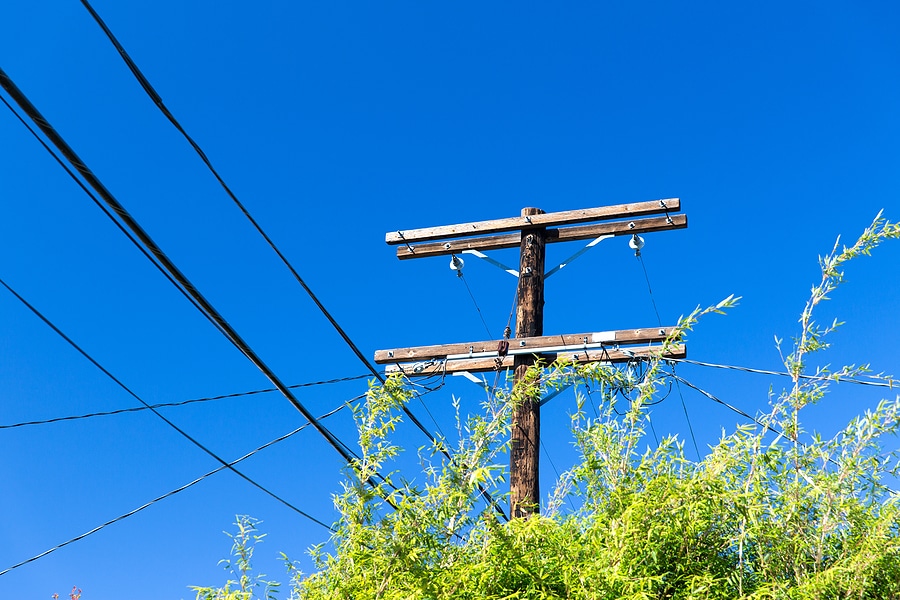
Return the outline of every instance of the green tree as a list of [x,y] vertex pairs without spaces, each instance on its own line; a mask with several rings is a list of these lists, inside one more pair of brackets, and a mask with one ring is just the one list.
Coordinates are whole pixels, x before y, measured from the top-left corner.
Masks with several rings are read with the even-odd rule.
[[[458,443],[440,442],[453,456],[447,461],[434,448],[424,456],[423,483],[415,487],[386,481],[374,489],[365,484],[374,474],[387,472],[400,449],[390,440],[412,392],[399,376],[371,388],[365,403],[355,408],[361,452],[335,502],[340,514],[330,552],[314,549],[317,571],[308,577],[292,570],[291,597],[304,599],[431,598],[735,599],[900,598],[900,508],[897,494],[883,484],[884,477],[897,475],[898,452],[883,453],[880,440],[900,425],[900,398],[888,400],[853,420],[831,440],[804,432],[800,418],[804,408],[821,400],[832,383],[866,374],[866,367],[808,368],[814,354],[827,347],[827,336],[839,323],[823,327],[813,319],[816,309],[841,282],[846,261],[868,253],[885,239],[900,237],[900,226],[878,217],[852,247],[836,247],[821,262],[822,275],[801,314],[799,334],[783,361],[793,383],[770,401],[768,412],[721,438],[702,460],[689,461],[676,437],[667,437],[652,448],[644,437],[650,409],[669,375],[663,362],[649,362],[640,376],[608,366],[555,364],[533,369],[525,383],[486,402],[482,413],[458,422]],[[525,398],[572,384],[577,391],[571,429],[581,460],[560,479],[543,515],[505,523],[480,497],[479,486],[502,498],[511,409]],[[722,312],[737,301],[731,298],[681,319],[679,333],[688,332],[705,314]],[[589,416],[584,408],[584,386],[600,391],[605,400],[598,415]],[[615,413],[613,400],[618,390],[630,393],[631,403],[624,415]],[[198,598],[252,598],[230,594],[228,585],[224,590],[199,589]],[[252,594],[240,578],[241,593]],[[569,500],[577,508],[563,510]]]

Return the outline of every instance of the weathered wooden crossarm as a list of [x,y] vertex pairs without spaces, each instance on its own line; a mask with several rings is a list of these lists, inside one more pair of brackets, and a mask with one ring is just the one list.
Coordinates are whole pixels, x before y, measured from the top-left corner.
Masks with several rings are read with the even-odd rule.
[[532,227],[556,227],[596,221],[632,218],[647,215],[680,212],[680,201],[677,197],[660,200],[541,214],[426,228],[387,232],[385,239],[389,245],[403,244],[500,233]]
[[[546,230],[545,243],[553,243],[593,239],[605,235],[618,236],[687,228],[687,215],[673,215],[669,217],[656,217],[598,224],[576,226]],[[397,257],[401,260],[455,254],[459,254],[466,250],[476,250],[483,251],[508,248],[518,248],[521,243],[521,232],[509,234],[458,239],[420,244],[403,245],[397,248]]]
[[[538,353],[548,351],[545,349],[571,349],[576,352],[580,347],[590,349],[620,345],[639,344],[647,344],[661,342],[673,334],[675,327],[648,328],[535,337],[508,340],[508,351],[510,355],[525,353]],[[418,361],[433,359],[443,359],[449,356],[488,357],[497,357],[500,340],[378,350],[374,357],[376,363],[381,364]]]
[[[605,348],[586,351],[576,351],[556,353],[543,353],[538,355],[548,363],[562,356],[570,361],[582,364],[596,362],[615,364],[638,360],[646,360],[652,357],[667,359],[681,359],[687,356],[686,347],[682,344],[671,346],[668,352],[662,353],[663,345],[627,348],[611,349]],[[475,373],[511,369],[514,361],[512,356],[508,356],[499,362],[497,358],[482,358],[451,360],[431,360],[414,363],[386,365],[385,370],[386,375],[401,371],[409,377],[430,376],[463,372]]]

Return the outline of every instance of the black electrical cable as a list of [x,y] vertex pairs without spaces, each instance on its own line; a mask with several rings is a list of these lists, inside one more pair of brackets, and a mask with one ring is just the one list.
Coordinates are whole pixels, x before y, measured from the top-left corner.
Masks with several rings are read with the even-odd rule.
[[[692,442],[699,461],[701,456],[691,421],[687,409],[686,404],[677,378],[676,385],[688,426]],[[637,257],[641,265],[644,274],[648,289],[648,293],[655,313],[657,318],[659,327],[662,327],[662,323],[653,294],[647,270],[642,257],[638,252]],[[672,367],[674,375],[674,364]]]
[[488,336],[491,340],[495,339],[488,326],[481,309],[469,285],[461,268],[457,270],[458,279],[462,281],[475,307],[481,321]]
[[[687,411],[685,400],[680,387],[679,378],[675,378],[676,388],[678,391],[681,402],[688,426],[692,441],[698,460],[702,459],[690,418]],[[673,375],[674,373],[674,366],[673,368]]]
[[[79,178],[69,167],[9,103],[1,94],[0,100],[51,156],[57,163],[97,206],[133,244],[182,295],[202,313],[203,309],[196,302],[155,259],[140,243],[112,214],[109,210]],[[219,328],[220,332],[225,333]],[[213,323],[217,328],[219,326]]]
[[[214,167],[206,154],[199,145],[186,131],[167,107],[159,95],[109,28],[87,0],[80,0],[103,31],[146,93],[163,114],[182,135],[195,151],[231,199],[275,253],[351,350],[369,371],[384,385],[385,381],[383,376],[362,353],[358,347],[330,313],[302,278],[292,264],[237,197]],[[401,409],[419,430],[430,438],[433,443],[437,445],[437,439],[421,422],[405,404]],[[449,453],[443,452],[449,458]],[[500,513],[506,518],[501,509]]]
[[[837,377],[833,375],[814,375],[801,374],[795,376],[799,379],[817,381],[832,381],[838,383],[844,383],[893,389],[899,387],[898,382],[891,377],[887,376],[869,376],[878,379],[886,379],[886,381],[868,381],[852,378]],[[762,374],[787,377],[795,377],[792,373],[754,368],[742,366],[728,365],[704,362],[688,359],[680,359],[668,358],[667,361],[675,363],[685,363],[705,367],[740,371],[755,374]]]
[[79,353],[124,391],[153,413],[173,429],[215,460],[258,489],[292,509],[307,517],[312,518],[243,473],[234,468],[229,466],[227,462],[175,424],[146,402],[132,390],[97,361],[44,315],[4,281],[1,277],[0,283],[27,308]]
[[[545,457],[550,464],[555,474],[558,482],[562,480],[562,476],[555,464],[550,454],[542,440],[540,442],[540,446],[543,451]],[[575,510],[575,506],[571,496],[567,494],[567,499],[569,504],[573,511]]]
[[182,135],[192,147],[234,203],[268,244],[348,346],[365,366],[384,384],[383,377],[363,354],[302,278],[292,264],[263,229],[226,183],[197,142],[190,136],[166,106],[162,99],[109,28],[87,0],[81,0],[82,3],[106,35],[146,93],[163,114]]
[[658,320],[659,326],[662,327],[661,319],[653,296],[652,289],[646,267],[644,263],[643,258],[639,253],[637,257],[641,265],[645,278],[648,287],[648,291],[653,308]]
[[[674,372],[669,375],[677,381],[683,382],[684,384],[717,403],[721,404],[736,413],[752,421],[764,429],[775,434],[780,437],[792,438],[783,432],[753,417],[741,410],[720,399],[711,393],[707,391],[679,376],[675,375]],[[875,486],[896,496],[900,494],[898,491],[874,479],[874,478],[863,473],[862,477]],[[840,466],[837,460],[827,456],[827,461],[833,465]],[[806,448],[806,445],[798,440],[794,439],[801,447]]]
[[[275,388],[264,389],[186,400],[175,402],[153,404],[148,407],[142,406],[132,407],[107,411],[102,411],[78,415],[73,415],[42,420],[36,420],[4,425],[0,425],[0,430],[18,428],[28,426],[41,425],[106,416],[135,412],[140,412],[151,409],[186,406],[190,404],[207,402],[267,393],[276,392]],[[369,375],[354,376],[314,382],[295,384],[288,387],[292,389],[317,386],[357,380],[368,377]]]
[[764,423],[753,417],[744,411],[722,400],[685,379],[679,376],[673,371],[669,376],[673,378],[677,382],[681,382],[710,399],[724,406],[730,410],[750,420],[769,431],[779,435],[784,435],[784,433],[773,427]]
[[[15,84],[2,68],[0,68],[0,84],[25,113],[33,121],[118,217],[151,253],[160,264],[196,302],[195,306],[228,338],[237,349],[247,357],[313,426],[344,459],[348,464],[352,464],[355,457],[346,445],[316,419],[277,376],[177,267],[124,207],[84,163],[74,151]],[[368,481],[375,487],[374,482]]]
[[[165,499],[181,492],[193,486],[207,478],[227,468],[232,470],[235,465],[247,459],[261,451],[273,445],[289,438],[298,433],[310,425],[309,421],[294,430],[263,445],[235,460],[210,471],[205,474],[182,486],[155,498],[144,504],[130,511],[108,521],[84,533],[57,545],[39,554],[15,564],[0,572],[1,576],[15,569],[40,559],[64,547],[81,540],[113,524],[136,514]],[[286,504],[291,508],[317,524],[335,533],[335,529],[317,518],[311,516],[292,505]],[[346,403],[319,417],[320,420],[328,417],[347,407]],[[351,402],[363,396],[359,396],[348,401]]]

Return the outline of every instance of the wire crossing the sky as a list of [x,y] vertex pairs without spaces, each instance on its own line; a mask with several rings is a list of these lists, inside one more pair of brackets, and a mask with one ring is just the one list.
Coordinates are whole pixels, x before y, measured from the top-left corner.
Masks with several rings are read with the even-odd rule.
[[163,114],[182,135],[195,151],[231,199],[275,253],[348,346],[360,360],[381,383],[385,383],[383,377],[365,356],[305,282],[291,263],[223,179],[200,146],[187,132],[167,107],[159,95],[103,20],[87,0],[81,0],[81,2],[104,32],[143,89]]
[[[0,67],[0,84],[27,115],[43,132],[86,181],[99,195],[112,211],[147,249],[178,285],[194,299],[194,304],[232,343],[242,353],[247,357],[313,426],[344,459],[348,464],[352,464],[355,457],[351,450],[330,431],[320,423],[266,364],[169,258],[141,226],[87,166]],[[107,216],[114,217],[108,211]]]
[[742,366],[718,364],[687,359],[667,359],[673,362],[682,363],[705,367],[740,371],[749,373],[770,375],[788,377],[816,381],[832,381],[838,383],[844,383],[893,389],[898,387],[898,382],[889,376],[871,376],[877,379],[886,379],[886,381],[869,381],[852,378],[848,378],[837,375],[820,375],[794,374],[786,372],[760,369]]
[[[380,383],[385,384],[384,377],[365,356],[302,278],[292,264],[223,179],[200,146],[187,132],[167,107],[159,95],[104,21],[87,0],[80,1],[103,31],[146,93],[163,114],[182,135],[194,150],[238,208],[267,243],[355,355]],[[416,427],[431,440],[449,460],[450,456],[443,448],[434,434],[429,431],[404,403],[402,410]]]
[[[233,467],[237,464],[265,449],[289,438],[298,433],[310,425],[309,421],[290,432],[258,447],[241,457],[212,470],[188,483],[153,499],[146,503],[130,511],[112,519],[84,533],[57,545],[39,554],[22,561],[0,571],[0,576],[20,567],[40,559],[60,549],[90,536],[111,525],[134,515],[165,499],[175,495],[193,486],[207,478],[227,468],[236,472]],[[334,528],[316,518],[311,516],[290,504],[285,502],[287,506],[319,525],[334,533]],[[320,416],[320,420],[333,415],[346,407],[350,403],[364,396],[357,396],[331,411]]]
[[[0,425],[0,429],[11,429],[29,426],[50,424],[54,423],[136,412],[160,408],[177,407],[193,404],[274,392],[279,391],[275,388],[264,389],[186,400],[177,402],[159,403],[147,406],[142,406],[90,413],[15,423],[14,424]],[[342,378],[291,385],[291,389],[319,386],[342,382],[358,380],[370,376],[366,374]]]
[[[41,145],[56,162],[85,193],[95,204],[116,226],[163,276],[193,305],[202,313],[203,309],[196,302],[173,278],[140,243],[129,230],[124,227],[112,214],[109,210],[62,159],[55,152],[9,103],[1,94],[0,100]],[[212,324],[218,328],[217,324]],[[220,332],[225,333],[219,328]]]
[[[693,445],[699,461],[701,456],[691,421],[686,407],[686,403],[677,378],[675,380],[677,389]],[[635,254],[641,265],[647,286],[649,297],[658,321],[658,325],[662,328],[662,323],[653,294],[648,273],[641,253]],[[674,375],[674,364],[672,368]],[[654,430],[654,436],[657,436]]]
[[27,308],[72,347],[112,381],[146,408],[152,412],[169,426],[215,460],[255,487],[302,515],[315,521],[315,519],[291,504],[232,466],[214,452],[186,432],[151,406],[120,380],[104,367],[44,315],[4,281],[1,277],[0,284],[4,287]]

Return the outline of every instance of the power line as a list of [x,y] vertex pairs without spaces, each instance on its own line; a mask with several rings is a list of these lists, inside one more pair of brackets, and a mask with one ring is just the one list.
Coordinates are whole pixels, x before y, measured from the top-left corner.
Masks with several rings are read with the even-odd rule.
[[[790,439],[806,449],[806,444],[796,439],[792,438],[778,429],[751,416],[742,410],[735,407],[724,401],[707,391],[672,373],[670,376],[682,382],[686,385],[710,399],[726,407],[736,413],[752,421],[766,430],[776,434],[780,437],[784,437]],[[892,494],[896,495],[900,494],[899,492],[867,475],[863,474],[862,477],[872,484]],[[837,460],[827,456],[826,460],[833,465],[840,466]]]
[[[310,425],[309,421],[292,431],[269,442],[257,448],[237,459],[214,469],[182,486],[155,498],[144,504],[130,511],[112,519],[84,533],[57,545],[39,554],[15,564],[0,572],[1,576],[15,569],[40,559],[64,547],[88,537],[111,525],[136,514],[165,499],[175,495],[193,486],[207,478],[227,468],[234,471],[233,466],[273,445],[289,438],[298,433]],[[334,528],[288,503],[282,500],[283,503],[310,520],[334,533]],[[331,411],[320,416],[319,419],[324,419],[343,409],[350,403],[364,396],[364,395],[352,399]]]
[[[797,378],[802,379],[816,381],[830,381],[834,382],[877,387],[883,387],[893,389],[899,385],[891,377],[887,377],[887,381],[868,381],[851,378],[846,378],[838,376],[798,374]],[[741,366],[728,365],[704,362],[688,359],[681,359],[667,358],[666,361],[690,364],[705,367],[741,371],[750,373],[789,377],[794,377],[794,374],[778,371],[760,369]]]
[[[686,403],[677,379],[676,380],[676,386],[678,391],[681,404],[687,423],[693,446],[697,455],[699,461],[701,456],[692,424],[686,407]],[[641,265],[647,285],[648,292],[654,311],[656,315],[659,327],[662,327],[662,322],[654,297],[647,270],[642,256],[638,249],[636,255]],[[675,369],[673,364],[672,369],[674,375]],[[653,432],[655,437],[655,429]]]
[[[552,458],[543,441],[540,441],[540,445],[545,457],[550,464],[555,474],[558,482],[562,480],[562,476],[560,472],[557,468]],[[575,506],[570,494],[567,494],[566,497],[571,508],[575,511]]]
[[275,253],[348,346],[374,376],[384,383],[383,377],[363,354],[302,278],[291,263],[222,178],[198,143],[190,136],[164,103],[162,99],[109,28],[87,0],[81,0],[82,3],[106,35],[141,86],[161,112],[184,137],[219,183],[226,193]]
[[[105,416],[109,416],[126,413],[137,412],[153,409],[184,406],[189,404],[207,402],[267,393],[276,392],[275,388],[264,389],[186,400],[175,402],[153,404],[148,406],[141,406],[69,416],[58,417],[42,420],[36,420],[4,425],[0,425],[0,430],[18,428],[27,426],[40,425]],[[368,377],[367,374],[328,380],[298,384],[288,386],[292,389],[317,386],[357,380]]]
[[[4,97],[0,94],[0,100],[9,110],[13,115],[29,132],[57,163],[97,206],[165,278],[192,304],[202,313],[203,309],[196,302],[155,259],[125,227],[111,214],[109,210],[71,169],[24,119]],[[216,323],[212,323],[223,333]]]
[[0,283],[36,316],[61,337],[72,347],[117,385],[141,404],[152,412],[169,426],[208,455],[252,485],[292,509],[298,510],[292,505],[240,471],[232,467],[222,458],[186,432],[147,403],[139,396],[83,349],[45,316],[7,284],[4,280],[0,279]]
[[481,321],[487,334],[489,339],[495,339],[488,326],[481,309],[474,295],[469,286],[461,268],[457,270],[458,279],[462,281],[475,307]]
[[[702,460],[691,421],[688,414],[685,401],[679,383],[679,379],[676,377],[676,387],[678,391],[682,406],[686,419],[694,448],[698,458],[698,460]],[[674,366],[673,368],[673,376],[674,374]]]
[[784,435],[782,432],[775,428],[758,420],[739,408],[733,406],[674,373],[674,371],[669,375],[678,382],[681,382],[715,402],[720,404],[732,411],[752,421],[758,425],[778,435]]
[[[316,419],[277,376],[169,258],[133,217],[94,174],[2,69],[0,69],[0,84],[27,115],[42,131],[126,226],[149,251],[164,269],[172,276],[179,286],[193,298],[195,307],[223,333],[241,353],[245,355],[316,429],[341,456],[348,464],[352,464],[354,455],[350,449]],[[107,216],[114,220],[112,213],[106,212]]]
[[[164,103],[162,99],[104,21],[87,0],[82,0],[82,3],[113,45],[142,88],[162,113],[183,136],[241,212],[263,238],[347,345],[367,369],[384,385],[385,381],[383,376],[364,355],[299,274],[293,265],[242,203],[220,175],[198,143],[190,136]],[[402,409],[416,427],[436,445],[438,440],[419,420],[405,404]],[[301,410],[309,420],[310,415]]]
[[648,289],[648,291],[652,305],[660,326],[662,326],[661,320],[653,294],[649,278],[646,267],[644,263],[643,258],[639,253],[637,257],[641,265],[644,274]]

